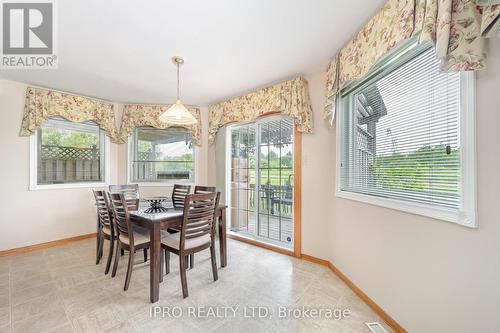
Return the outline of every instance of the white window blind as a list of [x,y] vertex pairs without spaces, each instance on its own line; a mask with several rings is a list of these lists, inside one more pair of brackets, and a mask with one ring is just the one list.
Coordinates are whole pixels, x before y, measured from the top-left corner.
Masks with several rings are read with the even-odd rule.
[[400,55],[380,66],[363,81],[342,94],[341,139],[340,190],[373,196],[459,209],[461,204],[460,88],[460,73],[444,73],[439,71],[439,62],[435,54],[434,48],[425,48],[419,47],[419,51],[413,50]]

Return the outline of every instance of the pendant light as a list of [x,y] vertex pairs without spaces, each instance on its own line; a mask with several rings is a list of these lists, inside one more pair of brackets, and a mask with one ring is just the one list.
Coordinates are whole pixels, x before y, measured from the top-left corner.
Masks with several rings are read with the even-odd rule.
[[159,120],[164,123],[167,123],[173,125],[185,126],[186,125],[193,125],[197,123],[197,120],[191,113],[182,103],[180,100],[179,87],[179,67],[184,63],[184,59],[175,55],[172,59],[173,63],[177,66],[177,101],[171,106],[163,113],[159,116]]

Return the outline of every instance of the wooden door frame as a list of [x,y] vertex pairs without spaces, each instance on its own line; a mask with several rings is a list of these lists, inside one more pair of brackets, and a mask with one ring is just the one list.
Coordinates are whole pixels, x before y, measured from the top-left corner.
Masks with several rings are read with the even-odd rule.
[[294,145],[294,212],[294,256],[300,259],[301,255],[301,195],[302,173],[302,132],[298,131],[297,127],[295,124]]

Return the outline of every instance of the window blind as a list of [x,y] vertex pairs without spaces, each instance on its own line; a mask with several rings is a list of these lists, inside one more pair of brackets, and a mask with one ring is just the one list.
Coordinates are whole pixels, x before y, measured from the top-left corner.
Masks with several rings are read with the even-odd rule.
[[350,92],[343,94],[342,100],[341,131],[341,167],[340,190],[381,197],[390,198],[454,208],[459,208],[461,192],[460,109],[460,73],[440,73],[438,60],[433,48],[421,48],[419,52],[409,52],[384,66],[377,67],[377,72],[364,82],[350,88]]

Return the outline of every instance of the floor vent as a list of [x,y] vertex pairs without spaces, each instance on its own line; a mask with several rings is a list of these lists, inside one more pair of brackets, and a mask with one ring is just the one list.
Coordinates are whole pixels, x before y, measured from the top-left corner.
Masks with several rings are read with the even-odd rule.
[[384,328],[379,322],[371,322],[369,323],[365,323],[372,333],[388,333]]

